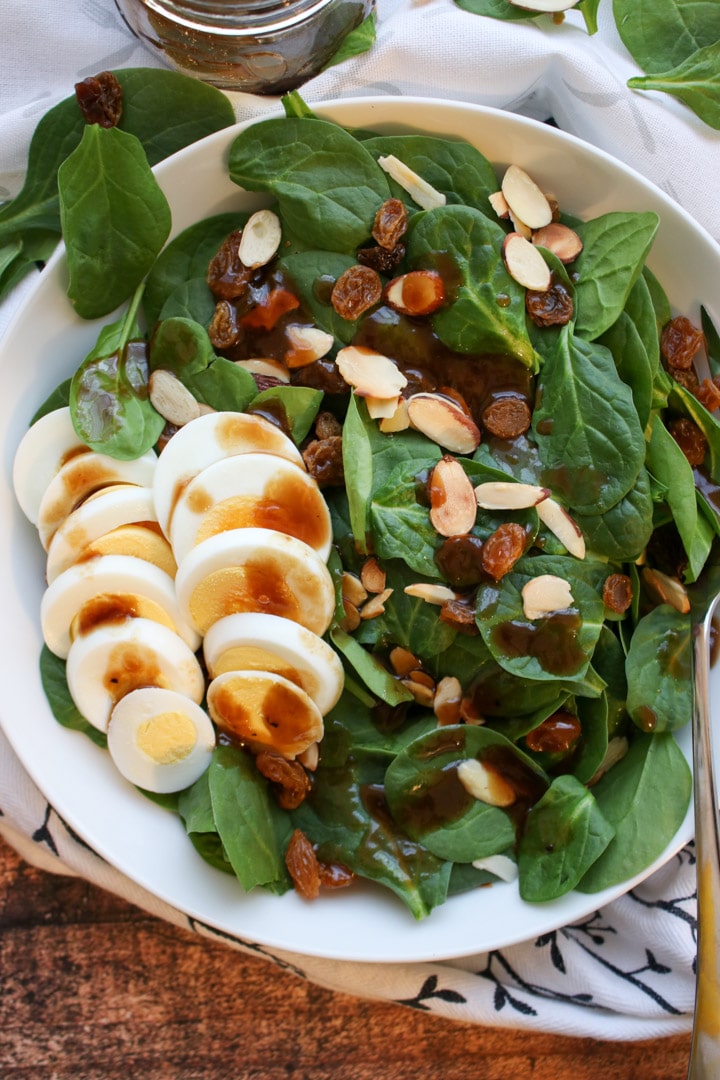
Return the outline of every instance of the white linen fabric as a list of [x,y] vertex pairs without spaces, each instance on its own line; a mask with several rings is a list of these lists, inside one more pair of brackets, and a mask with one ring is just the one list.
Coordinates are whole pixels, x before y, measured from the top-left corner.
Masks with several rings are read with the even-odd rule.
[[[691,1029],[696,942],[694,853],[691,845],[633,892],[580,922],[511,948],[444,962],[398,965],[348,963],[296,956],[218,933],[158,900],[111,867],[69,830],[31,780],[0,731],[0,832],[29,861],[50,871],[80,875],[166,920],[272,961],[322,985],[361,996],[376,997],[468,1022],[615,1040],[668,1036]],[[716,192],[720,169],[720,138],[680,104],[661,94],[638,94],[626,89],[626,79],[639,72],[619,40],[607,0],[600,4],[600,32],[589,38],[578,13],[570,11],[564,24],[501,22],[465,13],[450,0],[378,0],[378,38],[371,52],[327,70],[301,88],[307,103],[351,95],[410,94],[477,102],[548,120],[625,161],[668,193],[719,240],[720,204]],[[55,0],[38,15],[35,0],[16,0],[0,14],[0,201],[20,190],[31,133],[45,111],[70,93],[75,82],[102,69],[161,64],[131,35],[111,0]],[[276,98],[231,94],[238,120],[258,116],[277,106]],[[32,280],[28,278],[0,307],[0,333]]]

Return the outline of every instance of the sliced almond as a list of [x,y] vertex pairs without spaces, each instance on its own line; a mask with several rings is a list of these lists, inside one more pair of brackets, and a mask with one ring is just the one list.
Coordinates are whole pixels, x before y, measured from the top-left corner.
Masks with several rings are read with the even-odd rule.
[[373,596],[360,608],[359,612],[361,620],[367,620],[375,618],[381,615],[385,612],[385,603],[393,592],[393,588],[387,588],[380,593]]
[[488,195],[488,201],[498,217],[502,220],[508,220],[510,213],[509,206],[501,190]]
[[411,672],[408,677],[410,681],[430,689],[434,692],[436,685],[434,678],[427,672],[420,669],[416,669]]
[[531,579],[523,586],[521,593],[525,617],[532,621],[553,613],[566,610],[572,606],[573,600],[571,589],[569,584],[565,579],[555,575],[545,574]]
[[427,210],[446,205],[447,200],[445,195],[441,193],[395,156],[391,155],[378,157],[378,163],[383,170],[405,190],[418,205]]
[[459,723],[461,716],[462,688],[459,680],[454,676],[445,676],[438,682],[433,703],[433,710],[440,726]]
[[364,396],[397,400],[402,390],[407,384],[407,379],[391,359],[366,347],[351,345],[339,350],[336,357],[336,365],[346,383],[353,387],[360,396]]
[[509,807],[516,801],[516,793],[511,784],[500,774],[490,769],[482,762],[475,757],[459,762],[457,769],[458,778],[467,792],[481,802],[498,807]]
[[285,355],[285,360],[288,367],[292,369],[306,366],[326,356],[334,345],[334,339],[333,335],[317,327],[290,324],[286,329],[286,333],[290,346]]
[[362,586],[366,589],[368,593],[380,593],[384,591],[386,586],[386,572],[375,557],[371,556],[364,562],[360,572],[360,578]]
[[529,241],[532,239],[533,230],[515,214],[510,209],[509,214],[510,220],[516,233],[519,233],[521,236]]
[[460,712],[461,720],[467,724],[477,726],[481,726],[485,724],[485,719],[479,711],[471,697],[463,697],[460,706]]
[[593,786],[607,771],[621,760],[627,753],[629,749],[629,740],[624,736],[616,736],[609,740],[605,754],[597,769],[588,782],[589,787]]
[[385,299],[389,306],[400,313],[410,316],[425,316],[437,310],[446,302],[446,292],[442,278],[436,270],[416,270],[407,273],[393,279],[385,289]]
[[580,559],[584,559],[586,552],[586,544],[581,530],[564,508],[552,498],[547,498],[537,505],[538,516],[543,523],[561,542],[570,554]]
[[389,421],[394,417],[397,411],[400,398],[381,398],[366,396],[364,400],[370,417],[374,419]]
[[306,769],[311,772],[316,771],[319,761],[319,744],[314,741],[308,748],[298,755],[296,760]]
[[480,443],[481,437],[479,428],[457,403],[442,395],[429,392],[421,392],[408,397],[408,414],[411,425],[443,448],[453,453],[466,454],[472,453]]
[[254,268],[266,265],[273,257],[277,251],[280,244],[282,235],[280,219],[271,209],[261,209],[252,214],[243,228],[238,249],[238,256],[243,265],[249,268]]
[[150,374],[148,386],[149,399],[156,411],[167,421],[177,427],[181,427],[200,416],[199,402],[178,378],[174,373],[166,369],[157,369]]
[[475,523],[478,508],[473,485],[459,461],[451,456],[445,455],[433,468],[428,483],[428,489],[430,501],[430,521],[437,533],[445,537],[457,536],[469,533]]
[[434,697],[434,690],[420,683],[415,682],[409,678],[404,678],[399,681],[411,694],[416,702],[422,706],[432,709]]
[[552,219],[552,209],[545,195],[525,170],[516,165],[510,165],[504,174],[501,186],[502,192],[512,213],[532,229],[537,229],[549,224]]
[[502,253],[506,268],[511,277],[519,284],[534,291],[543,292],[549,289],[551,282],[551,272],[540,251],[533,243],[518,232],[512,232],[507,235],[503,242]]
[[535,485],[510,481],[491,481],[477,485],[474,490],[477,503],[480,508],[494,510],[502,510],[523,509],[536,506],[549,497],[548,489]]
[[479,870],[484,870],[492,874],[501,880],[507,882],[511,882],[517,879],[519,875],[519,870],[517,864],[508,856],[501,854],[496,854],[472,861],[473,867]]
[[559,13],[568,10],[576,4],[577,0],[525,0],[521,3],[517,0],[508,0],[514,6],[529,11],[540,13]]
[[281,362],[271,358],[250,358],[236,361],[235,362],[236,366],[242,368],[251,374],[273,378],[285,383],[290,382],[290,376],[287,368]]
[[579,235],[569,227],[559,222],[551,222],[550,224],[535,231],[532,236],[532,241],[536,246],[544,248],[556,255],[559,260],[566,264],[571,263],[576,259],[583,249],[583,243]]
[[359,627],[361,620],[358,606],[343,597],[342,604],[344,612],[344,616],[339,625],[346,632],[351,633]]
[[360,580],[357,576],[346,571],[342,574],[341,589],[343,600],[347,600],[351,603],[358,607],[367,599],[367,591]]
[[685,614],[690,611],[690,602],[686,589],[679,580],[652,568],[644,567],[641,572],[643,581],[657,599],[663,603],[667,603],[680,613]]
[[399,676],[408,677],[412,671],[415,671],[421,668],[421,661],[408,650],[400,646],[395,646],[391,651],[389,655],[390,662],[395,674]]
[[424,600],[426,602],[437,606],[441,606],[448,601],[457,599],[454,591],[448,587],[440,584],[428,583],[415,583],[405,587],[404,591],[406,595]]
[[406,430],[410,424],[407,399],[402,397],[397,402],[395,410],[391,416],[380,420],[379,427],[380,431],[389,434],[400,431]]

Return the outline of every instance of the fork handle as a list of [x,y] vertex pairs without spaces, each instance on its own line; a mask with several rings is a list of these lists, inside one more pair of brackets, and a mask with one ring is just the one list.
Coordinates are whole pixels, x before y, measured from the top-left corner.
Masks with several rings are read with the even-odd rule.
[[709,700],[709,643],[712,608],[704,622],[694,627],[694,680],[695,684],[692,739],[693,747],[695,834],[697,877],[697,961],[695,1010],[692,1043],[687,1080],[717,1080],[720,1076],[720,832],[717,796],[713,766]]

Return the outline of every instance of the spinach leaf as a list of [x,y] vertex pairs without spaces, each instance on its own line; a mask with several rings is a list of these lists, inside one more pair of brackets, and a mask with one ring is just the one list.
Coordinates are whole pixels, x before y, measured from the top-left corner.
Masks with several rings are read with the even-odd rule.
[[136,313],[140,298],[138,293],[125,316],[117,322],[103,328],[93,349],[77,369],[70,382],[69,402],[73,424],[78,435],[92,449],[121,460],[135,459],[155,445],[165,425],[165,420],[152,406],[147,391],[149,370],[146,343],[139,338]]
[[619,378],[612,356],[599,344],[588,343],[573,335],[568,325],[558,334],[555,352],[546,358],[539,379],[540,404],[533,413],[533,426],[546,485],[560,494],[570,507],[582,514],[602,514],[625,496],[635,484],[645,458],[645,441],[630,390]]
[[715,376],[720,373],[720,335],[707,310],[701,306],[701,323],[703,332],[705,336],[708,361],[712,375]]
[[80,144],[64,162],[58,172],[62,229],[66,245],[69,276],[68,295],[79,315],[84,318],[96,318],[110,312],[131,295],[150,268],[166,239],[170,229],[171,217],[167,200],[150,170],[142,145],[136,138],[116,128],[106,129],[91,124],[85,128]]
[[[336,51],[328,62],[323,67],[323,71],[354,57],[363,54],[371,49],[376,39],[376,21],[374,10],[356,27],[347,34]],[[326,27],[326,32],[330,29]]]
[[29,426],[32,426],[35,422],[48,413],[69,405],[70,395],[71,380],[69,377],[55,388],[36,411],[31,420]]
[[512,279],[505,268],[501,251],[505,234],[501,226],[472,207],[450,205],[416,214],[411,220],[408,231],[407,259],[414,268],[430,268],[449,259],[455,264],[460,282],[453,302],[432,317],[434,331],[447,347],[461,353],[497,353],[514,356],[529,368],[537,368],[538,358],[528,336],[525,311],[525,290]]
[[[394,135],[366,139],[363,145],[376,157],[393,154],[444,195],[450,204],[457,203],[476,208],[497,224],[497,217],[488,201],[488,195],[498,190],[498,180],[492,165],[479,150],[467,143],[423,135]],[[393,194],[407,203],[409,209],[414,212],[418,210],[417,203],[398,185],[391,181]]]
[[677,97],[708,125],[716,130],[720,130],[720,40],[696,51],[671,70],[629,79],[627,85],[633,89],[662,91]]
[[440,608],[403,592],[406,586],[418,581],[418,575],[410,570],[403,561],[394,560],[386,564],[387,584],[393,591],[384,604],[385,610],[383,614],[364,622],[355,634],[356,639],[371,646],[378,645],[382,646],[389,641],[399,644],[431,666],[435,655],[449,648],[456,636],[456,630],[439,618]]
[[197,400],[218,411],[244,411],[256,395],[257,387],[251,374],[224,357],[217,357],[203,370],[193,374],[186,375],[181,379]]
[[80,714],[69,692],[66,676],[66,662],[51,653],[47,646],[43,645],[39,662],[41,682],[49,705],[54,717],[63,727],[84,733],[97,745],[103,748],[107,746],[107,736],[93,726]]
[[507,21],[516,21],[536,18],[538,13],[523,8],[519,8],[511,4],[506,0],[455,0],[457,6],[473,14],[490,17]]
[[598,338],[598,343],[609,349],[613,357],[618,373],[623,381],[630,387],[641,427],[644,429],[649,420],[653,402],[654,370],[644,342],[635,323],[627,312],[622,311],[613,325]]
[[574,513],[574,520],[583,533],[588,550],[594,555],[620,562],[637,559],[649,541],[653,531],[653,502],[650,478],[644,466],[640,471],[635,484],[629,493],[603,514],[584,514]]
[[615,322],[624,308],[633,285],[640,274],[658,227],[658,216],[652,212],[638,213],[611,212],[579,224],[575,227],[583,242],[583,249],[574,264],[575,278],[575,326],[577,334],[590,340],[597,338]]
[[564,775],[554,779],[549,789],[530,810],[518,849],[519,888],[521,897],[531,902],[542,902],[556,899],[575,887],[583,876],[607,847],[614,835],[614,829],[603,815],[590,791],[572,775]]
[[215,360],[215,353],[206,328],[193,320],[181,317],[166,318],[158,324],[150,342],[150,370],[165,369],[171,371],[182,380],[205,370]]
[[216,301],[209,289],[204,277],[192,278],[176,287],[165,300],[158,316],[158,321],[174,318],[186,318],[208,328],[214,314],[216,306]]
[[280,416],[284,426],[289,432],[294,442],[299,446],[305,440],[318,413],[323,397],[322,392],[308,387],[287,385],[282,385],[268,388],[254,396],[247,407],[249,411],[269,414],[275,417]]
[[720,10],[714,0],[613,0],[613,13],[619,34],[630,55],[646,73],[673,68],[699,49],[720,40]]
[[268,191],[277,198],[281,217],[292,224],[294,234],[300,236],[307,247],[351,253],[369,237],[377,209],[389,197],[389,187],[384,173],[364,147],[345,130],[328,121],[293,118],[263,120],[238,135],[230,150],[229,165],[231,180],[250,191]]
[[625,312],[634,324],[645,348],[652,375],[656,373],[660,363],[660,351],[659,340],[661,329],[658,325],[656,310],[648,277],[644,271],[637,279],[630,292],[625,308]]
[[684,818],[690,798],[692,786],[691,774],[685,758],[670,733],[660,733],[653,735],[637,734],[626,756],[604,775],[592,790],[602,814],[615,830],[615,835],[603,853],[590,868],[575,888],[582,892],[592,893],[622,882],[643,870],[658,857],[677,831]]
[[336,341],[344,345],[351,343],[358,329],[358,320],[349,320],[341,317],[319,291],[319,287],[324,283],[329,287],[344,271],[357,264],[354,255],[322,251],[304,251],[281,257],[278,263],[280,271],[290,277],[297,292],[303,302],[309,309],[317,326],[333,335]]
[[361,554],[367,552],[368,517],[373,478],[373,464],[370,440],[370,431],[374,426],[367,413],[366,407],[358,403],[357,397],[353,394],[350,398],[343,428],[342,440],[343,462],[350,517],[350,522],[357,549]]
[[380,699],[393,706],[412,699],[412,695],[388,670],[375,656],[367,650],[353,637],[337,626],[330,631],[330,638],[335,647],[348,662],[370,691]]
[[667,604],[662,604],[641,618],[631,639],[626,661],[627,693],[627,708],[632,719],[642,731],[660,732],[673,730],[682,727],[691,720],[693,701],[692,674],[692,641],[690,616],[678,612]]

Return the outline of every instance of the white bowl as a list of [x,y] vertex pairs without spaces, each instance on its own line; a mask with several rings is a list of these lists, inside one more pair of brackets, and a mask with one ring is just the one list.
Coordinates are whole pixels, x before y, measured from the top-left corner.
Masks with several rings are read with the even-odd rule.
[[[583,917],[627,889],[668,858],[693,836],[691,812],[663,856],[641,876],[597,895],[570,894],[555,902],[532,906],[521,901],[515,885],[499,884],[455,897],[417,924],[401,903],[384,890],[363,883],[308,904],[292,893],[279,898],[258,890],[246,896],[236,880],[211,868],[195,853],[178,818],[145,799],[116,773],[108,755],[82,736],[58,726],[50,713],[38,676],[40,598],[44,588],[44,560],[35,531],[23,517],[14,500],[10,480],[13,454],[31,416],[47,394],[74,369],[95,342],[99,325],[76,319],[64,294],[66,267],[61,251],[54,256],[0,344],[3,384],[0,406],[4,466],[0,508],[5,526],[0,534],[0,592],[3,597],[0,644],[4,660],[0,691],[0,717],[4,730],[30,775],[65,821],[104,858],[150,892],[211,927],[244,940],[305,954],[352,960],[390,962],[430,960],[469,954],[526,940]],[[543,189],[553,191],[564,210],[582,218],[613,210],[656,211],[662,222],[648,262],[678,311],[697,318],[700,303],[720,325],[720,249],[687,214],[638,174],[577,139],[530,120],[487,108],[429,100],[378,97],[331,102],[316,111],[347,126],[392,131],[412,130],[461,137],[478,146],[496,167],[516,163],[526,168]],[[261,198],[243,193],[226,176],[228,148],[240,128],[230,128],[184,150],[158,167],[157,174],[172,206],[174,233],[210,214],[259,205]],[[689,757],[689,730],[678,739]]]

